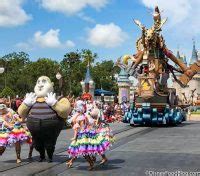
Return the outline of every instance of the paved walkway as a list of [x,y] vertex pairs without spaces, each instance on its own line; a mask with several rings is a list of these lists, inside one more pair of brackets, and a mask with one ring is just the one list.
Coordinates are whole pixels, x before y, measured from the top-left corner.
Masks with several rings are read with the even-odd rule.
[[[99,165],[100,158],[98,158],[94,171],[87,171],[87,163],[82,159],[77,159],[74,164],[73,168],[67,168],[65,162],[67,158],[65,149],[69,143],[69,139],[72,135],[72,130],[63,130],[60,136],[56,148],[56,154],[53,163],[46,163],[48,162],[41,163],[37,162],[37,156],[35,156],[34,161],[30,163],[26,159],[19,167],[15,163],[13,149],[6,152],[1,159],[0,165],[1,175],[9,176],[12,175],[31,175],[46,176],[44,175],[52,176],[57,175],[62,176],[66,175],[75,176],[89,175],[94,176],[103,176],[111,175],[115,176],[121,175],[126,176],[133,175],[140,176],[151,175],[155,176],[159,175],[173,175],[182,173],[186,175],[190,172],[195,172],[199,171],[200,176],[200,122],[186,122],[176,127],[131,127],[126,124],[113,124],[112,128],[118,139],[118,140],[107,154],[109,161],[106,165],[102,166]],[[24,148],[23,156],[26,156],[28,152],[25,145]],[[191,173],[194,175],[198,173]]]

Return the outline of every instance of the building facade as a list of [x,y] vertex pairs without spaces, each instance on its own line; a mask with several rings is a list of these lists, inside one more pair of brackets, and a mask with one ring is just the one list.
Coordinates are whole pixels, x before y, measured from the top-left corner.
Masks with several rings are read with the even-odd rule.
[[84,93],[88,93],[92,95],[92,98],[94,98],[95,83],[94,82],[92,79],[90,72],[90,64],[88,64],[86,73],[85,78],[82,82],[81,80],[82,91],[83,95]]
[[[193,104],[197,99],[197,98],[200,94],[200,73],[199,73],[195,75],[192,80],[188,83],[187,87],[183,88],[176,82],[173,79],[173,88],[175,88],[178,96],[179,98],[179,102],[182,103],[191,103]],[[199,60],[198,55],[195,44],[195,41],[193,44],[192,55],[190,60],[188,64],[185,56],[180,56],[180,54],[178,50],[177,52],[177,58],[181,60],[183,62],[188,66],[192,65],[195,62]],[[181,76],[181,74],[180,73],[176,73],[177,78]]]
[[128,73],[125,71],[126,70],[122,68],[118,76],[118,81],[117,79],[119,91],[118,94],[118,102],[120,103],[130,101],[130,90],[131,84],[130,82]]

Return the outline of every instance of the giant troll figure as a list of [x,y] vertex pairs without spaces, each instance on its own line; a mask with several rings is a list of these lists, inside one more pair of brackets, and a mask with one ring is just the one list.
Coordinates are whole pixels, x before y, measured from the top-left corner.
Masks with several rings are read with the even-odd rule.
[[64,125],[64,122],[70,112],[70,104],[67,98],[56,99],[55,93],[53,93],[53,82],[46,76],[42,76],[38,78],[38,79],[34,89],[34,93],[32,92],[27,94],[23,102],[18,110],[19,115],[24,118],[27,118],[27,126],[31,133],[33,139],[33,143],[35,148],[40,154],[40,161],[45,160],[45,150],[47,154],[50,162],[52,162],[53,155],[57,139]]

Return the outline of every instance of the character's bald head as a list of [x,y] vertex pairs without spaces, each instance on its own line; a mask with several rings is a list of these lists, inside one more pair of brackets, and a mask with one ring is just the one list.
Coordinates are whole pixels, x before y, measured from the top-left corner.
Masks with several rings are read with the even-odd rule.
[[47,96],[47,93],[53,92],[53,88],[54,84],[55,83],[51,82],[50,78],[46,76],[42,76],[40,77],[39,77],[36,84],[34,89],[35,93],[37,96],[38,97],[43,97]]

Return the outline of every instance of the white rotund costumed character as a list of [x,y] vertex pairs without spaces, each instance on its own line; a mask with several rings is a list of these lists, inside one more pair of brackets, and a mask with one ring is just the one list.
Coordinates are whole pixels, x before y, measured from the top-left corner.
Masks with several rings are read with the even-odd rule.
[[34,89],[34,93],[32,92],[27,94],[23,102],[18,110],[19,115],[23,118],[27,118],[27,126],[31,133],[33,140],[33,144],[35,148],[40,154],[40,161],[42,162],[45,158],[45,150],[47,154],[50,162],[52,162],[52,159],[57,139],[64,125],[65,121],[69,114],[71,110],[70,103],[67,98],[63,98],[57,99],[55,93],[53,93],[53,82],[46,76],[42,76],[38,78],[38,79]]

